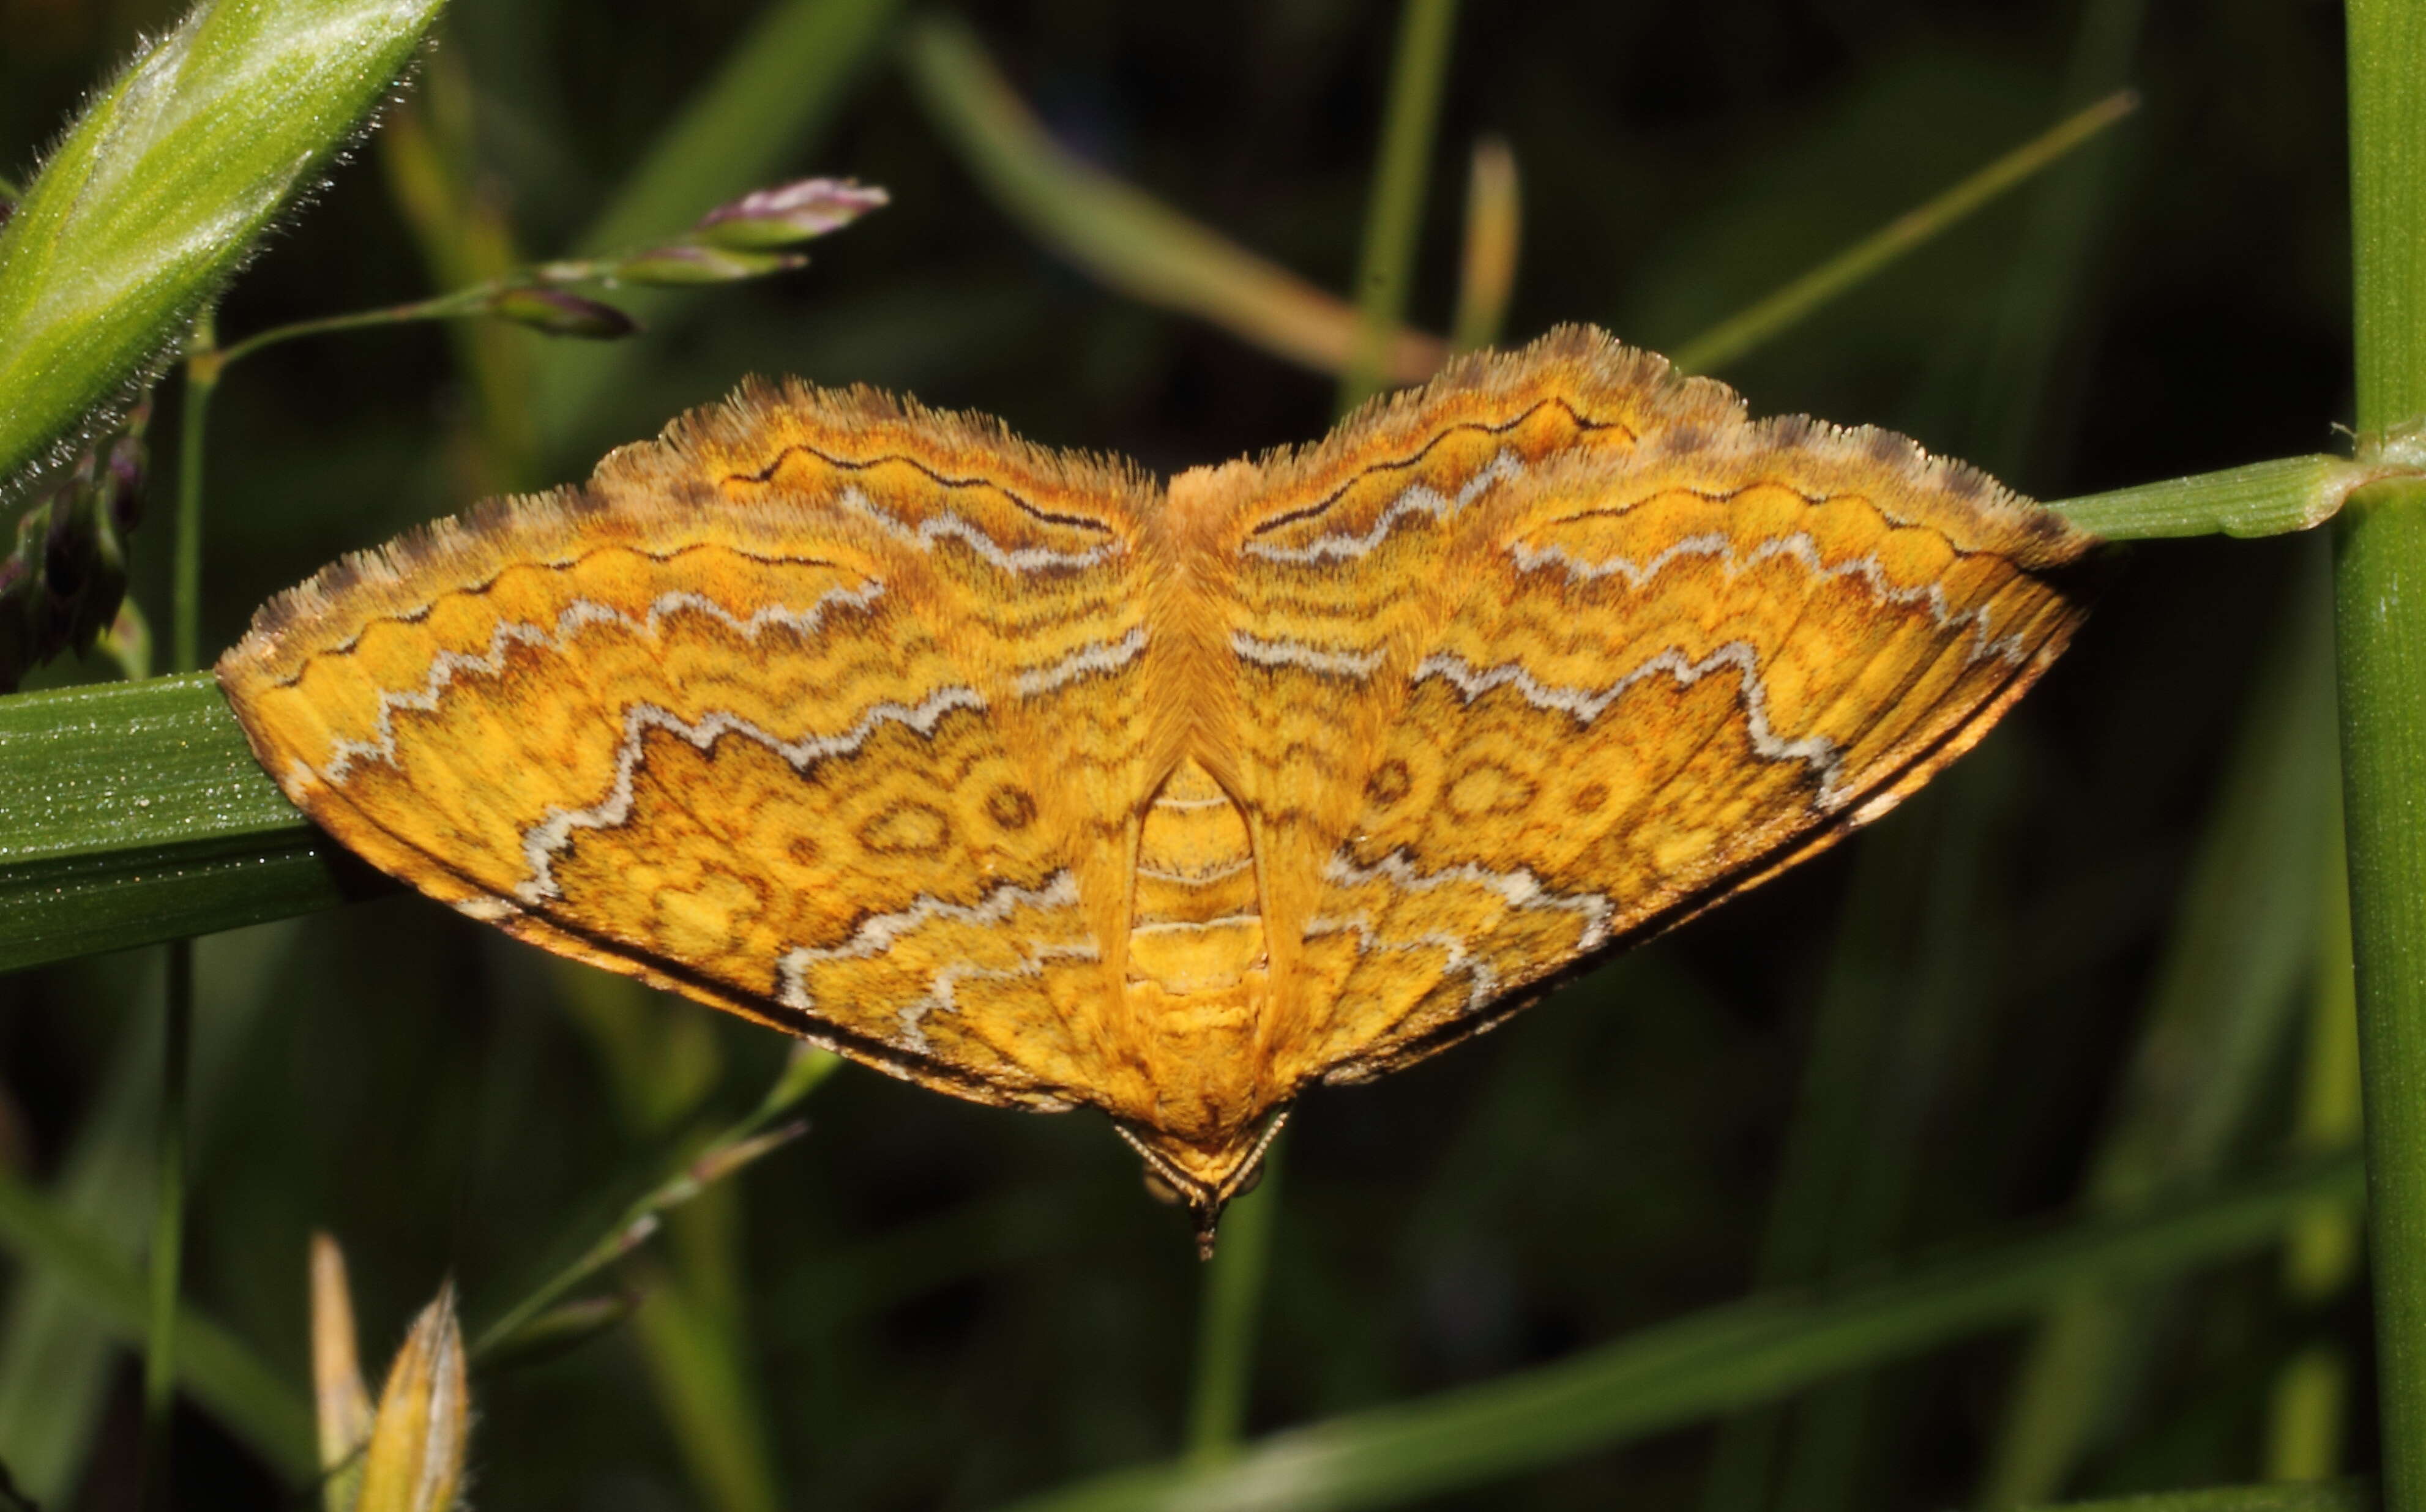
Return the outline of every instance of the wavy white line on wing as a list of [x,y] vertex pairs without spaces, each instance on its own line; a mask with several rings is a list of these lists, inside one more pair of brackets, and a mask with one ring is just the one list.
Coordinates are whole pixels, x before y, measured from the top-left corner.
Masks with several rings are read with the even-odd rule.
[[839,499],[842,506],[869,518],[893,536],[930,555],[944,539],[958,539],[989,564],[1018,576],[1051,569],[1075,569],[1095,566],[1124,549],[1118,539],[1078,553],[1061,552],[1041,547],[1008,548],[978,526],[946,509],[914,526],[875,505],[856,485],[847,488]]
[[1820,580],[1858,576],[1868,587],[1874,602],[1884,604],[1926,603],[1936,625],[1944,631],[1970,627],[1974,635],[1969,659],[1976,661],[1994,655],[2014,664],[2029,653],[2019,633],[1997,639],[1990,635],[1991,606],[1985,603],[1960,613],[1952,610],[1941,583],[1914,587],[1897,584],[1875,555],[1868,555],[1833,565],[1823,562],[1817,540],[1804,531],[1763,540],[1750,552],[1739,556],[1725,533],[1709,532],[1685,537],[1641,563],[1623,556],[1592,561],[1581,560],[1558,544],[1537,549],[1521,540],[1511,545],[1508,552],[1521,571],[1562,568],[1573,582],[1622,576],[1631,588],[1642,588],[1673,562],[1688,556],[1715,557],[1729,577],[1739,576],[1773,558],[1795,559]]
[[1372,925],[1369,915],[1362,912],[1353,915],[1318,917],[1309,921],[1302,931],[1307,941],[1326,935],[1353,934],[1357,941],[1356,951],[1360,957],[1378,951],[1407,952],[1429,949],[1441,951],[1446,957],[1440,969],[1444,976],[1463,971],[1471,984],[1466,1006],[1470,1011],[1485,1005],[1498,992],[1498,977],[1488,960],[1471,954],[1464,939],[1439,930],[1404,938],[1385,938]]
[[1293,640],[1259,637],[1240,629],[1232,633],[1232,651],[1243,659],[1258,665],[1276,668],[1291,668],[1319,675],[1362,680],[1369,678],[1384,660],[1385,651],[1379,649],[1359,652],[1329,649]]
[[1452,653],[1433,653],[1417,666],[1413,682],[1435,677],[1453,684],[1466,703],[1497,687],[1512,687],[1535,707],[1568,713],[1581,725],[1589,725],[1636,684],[1664,673],[1683,686],[1724,668],[1738,672],[1749,736],[1756,753],[1769,760],[1801,760],[1820,777],[1820,790],[1815,801],[1825,808],[1837,800],[1835,785],[1844,758],[1834,741],[1820,734],[1788,738],[1777,734],[1770,723],[1765,686],[1759,675],[1757,651],[1748,642],[1732,640],[1697,661],[1674,649],[1657,653],[1605,688],[1578,687],[1543,684],[1520,664],[1509,662],[1480,669]]
[[336,740],[318,776],[332,784],[342,784],[356,763],[367,757],[394,764],[396,736],[392,718],[397,711],[433,713],[445,691],[461,673],[502,676],[508,649],[518,642],[560,651],[580,629],[596,624],[615,624],[653,639],[660,637],[665,619],[676,613],[704,614],[753,641],[768,627],[781,627],[805,635],[818,630],[830,607],[865,608],[884,593],[881,583],[871,580],[859,589],[829,589],[805,609],[774,604],[740,618],[701,594],[683,590],[661,595],[639,618],[595,601],[574,600],[559,612],[554,629],[521,621],[501,621],[493,631],[484,653],[441,651],[433,658],[421,689],[413,692],[383,691],[379,695],[373,738],[362,741]]
[[[1040,910],[1075,909],[1081,899],[1075,875],[1067,870],[1050,875],[1042,886],[1031,889],[1007,883],[994,888],[973,904],[953,904],[921,894],[905,909],[865,919],[842,944],[825,947],[794,947],[778,959],[777,999],[785,1005],[803,1012],[817,1012],[817,1003],[807,985],[810,970],[825,962],[876,958],[889,953],[898,941],[937,921],[995,927],[1022,908]],[[990,967],[962,959],[945,967],[930,977],[927,993],[898,1010],[902,1046],[922,1054],[930,1050],[919,1024],[930,1012],[957,1010],[955,991],[959,983],[970,980],[1001,980],[1040,975],[1047,962],[1057,959],[1100,959],[1099,948],[1091,941],[1046,943],[1030,940],[1017,967]]]
[[1058,960],[1099,961],[1101,952],[1092,943],[1049,944],[1031,941],[1020,966],[1009,969],[985,967],[962,960],[945,968],[931,978],[928,993],[903,1007],[897,1017],[901,1028],[898,1044],[922,1054],[932,1051],[923,1033],[923,1021],[935,1011],[958,1012],[956,990],[962,982],[1041,978],[1047,965]]
[[1578,913],[1586,925],[1577,947],[1580,952],[1593,950],[1606,941],[1612,906],[1605,895],[1594,893],[1565,894],[1551,890],[1527,868],[1502,872],[1471,861],[1428,873],[1418,870],[1404,849],[1393,851],[1369,866],[1359,865],[1345,846],[1329,858],[1323,872],[1324,880],[1334,886],[1353,886],[1382,880],[1405,893],[1422,893],[1459,883],[1476,886],[1496,894],[1509,908],[1520,909],[1558,909]]
[[516,887],[516,896],[528,905],[561,895],[551,875],[553,856],[569,843],[576,828],[612,828],[627,820],[633,800],[633,778],[644,756],[643,738],[650,730],[664,731],[704,751],[727,735],[738,735],[765,746],[801,771],[819,761],[858,750],[883,724],[898,724],[930,738],[939,719],[955,709],[983,710],[987,702],[972,688],[948,686],[933,692],[914,707],[887,701],[871,706],[849,730],[835,735],[812,735],[786,741],[736,716],[713,710],[694,723],[650,702],[636,703],[626,709],[609,792],[602,802],[577,810],[552,810],[523,835],[523,851],[531,877]]
[[1445,495],[1427,484],[1415,484],[1404,491],[1384,508],[1370,528],[1361,533],[1334,532],[1319,536],[1299,547],[1284,547],[1251,539],[1240,547],[1241,554],[1277,562],[1302,564],[1364,557],[1379,547],[1402,520],[1420,515],[1446,522],[1466,507],[1495,483],[1520,476],[1525,467],[1514,452],[1504,447],[1452,495]]
[[1056,690],[1092,675],[1114,671],[1133,661],[1143,651],[1149,638],[1142,625],[1133,628],[1118,641],[1093,641],[1047,666],[1022,670],[1013,679],[1013,692],[1022,699],[1032,698]]

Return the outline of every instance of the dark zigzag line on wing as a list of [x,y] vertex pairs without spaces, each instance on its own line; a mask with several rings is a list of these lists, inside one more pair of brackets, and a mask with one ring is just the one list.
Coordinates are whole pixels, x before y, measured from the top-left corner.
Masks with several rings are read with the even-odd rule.
[[[1350,574],[1278,581],[1278,573],[1266,591],[1250,595],[1242,585],[1252,580],[1242,573],[1238,600],[1263,612],[1286,611],[1336,621],[1369,622],[1370,617],[1339,611],[1342,603],[1370,598],[1355,587]],[[1983,548],[1964,548],[1943,530],[1933,525],[1900,523],[1864,492],[1814,496],[1780,480],[1763,480],[1734,491],[1713,491],[1687,488],[1673,490],[1714,505],[1725,505],[1755,487],[1769,486],[1784,489],[1811,508],[1856,499],[1894,529],[1917,530],[1937,538],[1958,560],[1986,558],[2011,566],[2016,576],[2034,582],[2048,582],[2049,578],[2020,567],[2011,555]],[[1595,508],[1535,525],[1532,529],[1543,530],[1586,519],[1620,519],[1656,495],[1646,495],[1622,507]],[[1336,590],[1328,596],[1318,596],[1311,590],[1328,587]],[[1520,575],[1547,569],[1518,567]],[[1546,550],[1564,552],[1555,545]]]
[[[1660,491],[1681,492],[1711,504],[1725,505],[1755,488],[1771,487],[1791,493],[1810,508],[1854,499],[1868,507],[1872,513],[1894,529],[1921,531],[1939,539],[1959,560],[1983,556],[2014,565],[2016,559],[2010,554],[1983,548],[1963,548],[1943,529],[1924,523],[1901,520],[1882,507],[1871,494],[1860,491],[1813,496],[1785,478],[1759,478],[1731,490],[1714,491],[1684,487]],[[1619,507],[1595,507],[1546,523],[1553,526],[1589,519],[1621,519],[1658,494],[1646,494]],[[2015,564],[2015,571],[2032,575]]]
[[[1055,613],[1019,619],[972,616],[972,622],[998,629],[1006,641],[1028,638],[1118,609],[1128,601],[1100,596]],[[479,585],[442,595],[440,599],[407,614],[384,616],[366,623],[343,644],[306,655],[293,675],[269,685],[276,687],[294,687],[315,662],[348,655],[367,630],[383,623],[417,623],[433,612],[436,605],[449,598],[485,596],[504,574],[500,573]],[[568,571],[606,551],[624,548],[606,546],[564,563],[535,562],[513,564],[549,571]],[[784,564],[839,567],[844,565],[814,558],[772,558],[747,553],[736,553],[766,565]],[[700,543],[665,554],[636,552],[640,556],[661,564],[694,550],[733,549],[715,543]],[[861,606],[861,613],[869,619],[888,611]],[[881,579],[870,576],[866,582],[881,585]],[[436,656],[451,654],[442,648]]]
[[1489,435],[1505,435],[1543,410],[1554,406],[1564,410],[1581,430],[1587,432],[1611,428],[1623,431],[1629,442],[1640,442],[1640,433],[1619,421],[1589,421],[1562,398],[1543,399],[1503,423],[1460,422],[1436,432],[1415,452],[1404,457],[1367,465],[1321,499],[1257,524],[1250,532],[1250,537],[1260,537],[1277,529],[1316,518],[1331,508],[1350,490],[1374,474],[1414,468],[1452,435],[1464,431]]
[[561,562],[526,560],[506,561],[491,576],[477,583],[449,589],[414,609],[373,618],[338,644],[306,653],[293,674],[267,685],[278,688],[295,685],[315,662],[349,655],[368,631],[381,624],[417,624],[428,618],[439,604],[454,599],[486,597],[509,571],[521,568],[555,572],[570,571],[610,551],[624,551],[661,566],[696,551],[722,550],[761,565],[777,566],[827,567],[850,571],[845,563],[811,556],[771,555],[747,551],[726,543],[703,541],[663,552],[649,552],[625,542],[606,542]]
[[906,464],[940,486],[953,490],[981,488],[997,491],[1024,512],[1045,523],[1090,530],[1110,537],[1118,537],[1118,531],[1099,520],[1058,514],[1029,503],[1021,494],[994,478],[975,475],[963,477],[948,476],[908,454],[889,453],[859,462],[834,456],[806,442],[796,442],[786,446],[757,474],[736,473],[726,475],[722,482],[767,484],[786,458],[795,453],[805,453],[844,471],[864,472],[887,463]]

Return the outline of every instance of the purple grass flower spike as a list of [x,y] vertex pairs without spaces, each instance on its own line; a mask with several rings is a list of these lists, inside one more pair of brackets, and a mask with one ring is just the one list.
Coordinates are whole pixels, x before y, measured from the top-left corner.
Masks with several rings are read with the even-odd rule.
[[809,178],[754,191],[708,212],[697,224],[692,234],[703,243],[721,248],[755,249],[786,246],[828,233],[889,202],[885,189],[847,179]]

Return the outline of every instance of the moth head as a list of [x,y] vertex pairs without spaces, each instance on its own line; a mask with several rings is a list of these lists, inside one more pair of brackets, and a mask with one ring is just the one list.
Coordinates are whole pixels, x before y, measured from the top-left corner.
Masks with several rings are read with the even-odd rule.
[[1213,1254],[1220,1217],[1229,1201],[1253,1190],[1261,1182],[1270,1148],[1290,1112],[1284,1106],[1238,1129],[1231,1137],[1208,1144],[1181,1139],[1168,1133],[1116,1121],[1115,1130],[1143,1158],[1145,1189],[1160,1201],[1188,1207],[1194,1222],[1200,1259],[1209,1260]]

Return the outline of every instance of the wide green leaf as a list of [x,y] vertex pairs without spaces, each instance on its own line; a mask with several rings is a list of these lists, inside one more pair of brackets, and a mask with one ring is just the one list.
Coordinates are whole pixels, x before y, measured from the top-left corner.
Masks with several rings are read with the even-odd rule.
[[389,887],[301,817],[259,768],[211,678],[200,674],[0,699],[0,970],[305,913]]

